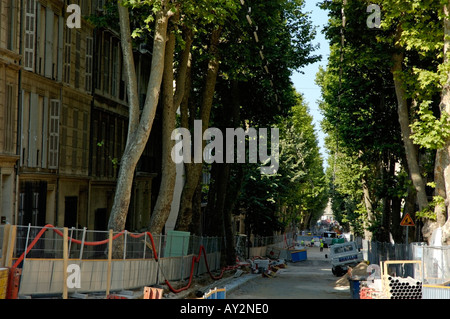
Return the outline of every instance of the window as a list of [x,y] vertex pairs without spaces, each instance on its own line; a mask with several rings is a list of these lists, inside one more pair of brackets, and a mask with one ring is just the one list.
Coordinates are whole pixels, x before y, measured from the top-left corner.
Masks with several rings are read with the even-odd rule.
[[71,54],[72,34],[72,29],[68,28],[66,28],[65,37],[64,59],[64,82],[68,84],[70,84],[71,66]]
[[88,151],[89,153],[88,145],[88,133],[89,121],[88,112],[84,112],[83,115],[83,129],[82,148],[82,162],[81,166],[83,170],[87,170],[88,166]]
[[125,101],[126,94],[126,90],[125,86],[126,80],[125,69],[123,55],[122,51],[120,49],[121,57],[120,69],[119,84],[119,99],[123,101],[124,99]]
[[104,4],[104,0],[97,0],[97,10],[102,11],[103,11]]
[[78,156],[78,110],[74,108],[73,113],[73,121],[72,140],[72,168],[75,169],[78,167],[77,154]]
[[96,54],[95,73],[96,77],[95,82],[95,89],[101,90],[101,86],[102,72],[101,73],[102,67],[102,55],[103,57],[102,45],[103,33],[101,32],[97,32],[96,37],[97,41],[96,42],[96,46],[95,50]]
[[91,0],[82,0],[82,8],[81,8],[83,15],[88,16],[91,14]]
[[103,91],[106,93],[110,93],[109,88],[110,82],[109,84],[110,70],[110,43],[109,38],[105,37],[104,41],[103,58],[104,56],[103,67],[103,76],[104,74],[103,81]]
[[80,86],[80,79],[81,59],[81,33],[78,31],[76,31],[76,38],[75,57],[75,88],[79,88]]
[[29,125],[30,103],[30,93],[22,90],[22,99],[21,104],[22,102],[21,125],[21,165],[23,166],[27,165],[28,161],[28,155],[29,133],[28,135],[29,129]]
[[91,37],[87,37],[86,42],[86,47],[85,70],[85,89],[88,93],[92,91],[92,83],[93,63],[93,38]]
[[5,7],[6,13],[5,11],[6,25],[6,38],[7,36],[6,43],[6,48],[11,51],[15,50],[16,30],[16,9],[14,5],[14,0],[7,0]]
[[56,81],[57,77],[59,82],[60,80],[58,77],[58,68],[60,68],[58,61],[59,47],[60,46],[59,39],[59,34],[60,20],[58,15],[54,14],[53,15],[53,31],[52,52],[52,64],[51,69],[52,79]]
[[39,151],[41,148],[40,141],[41,143],[40,134],[40,130],[42,122],[40,120],[40,116],[42,112],[39,96],[38,94],[32,93],[30,95],[29,120],[29,128],[28,135],[29,133],[28,144],[28,167],[37,167],[39,155]]
[[14,95],[15,97],[14,90],[15,92],[13,85],[7,83],[6,88],[6,104],[4,118],[4,151],[10,153],[14,152],[14,133],[15,129],[14,125],[15,121],[15,113],[14,100],[15,102]]
[[68,110],[68,106],[63,104],[60,118],[61,124],[60,144],[59,157],[59,166],[62,167],[66,166],[67,162],[66,161],[67,137],[67,128]]
[[107,148],[108,146],[108,155],[107,162],[108,160],[107,171],[107,175],[110,177],[114,177],[114,167],[113,163],[114,155],[115,133],[115,130],[114,119],[110,118],[109,134],[108,143]]
[[24,66],[25,70],[34,71],[35,63],[34,64],[35,54],[35,47],[36,25],[36,0],[26,0],[25,23],[25,32],[24,55]]
[[52,79],[56,79],[55,74],[56,68],[55,70],[56,65],[54,63],[54,54],[57,58],[57,54],[55,54],[53,49],[58,45],[56,36],[56,43],[54,36],[58,34],[58,19],[55,19],[55,14],[48,6],[45,10],[45,77]]
[[46,51],[46,8],[39,3],[37,3],[37,14],[36,19],[37,23],[36,30],[36,46],[37,44],[36,53],[36,73],[43,75],[45,74],[45,58],[46,54],[45,49]]
[[92,141],[91,139],[92,147],[92,173],[95,177],[99,175],[98,168],[99,148],[100,149],[97,145],[98,141],[98,120],[94,118],[92,128]]
[[58,165],[58,160],[59,138],[59,132],[60,110],[60,100],[50,100],[50,121],[49,130],[50,128],[49,135],[49,168],[55,169]]
[[119,53],[119,47],[116,43],[113,47],[112,66],[111,85],[111,95],[115,97],[117,96],[117,88],[118,84],[117,80],[118,78],[119,56],[118,51]]

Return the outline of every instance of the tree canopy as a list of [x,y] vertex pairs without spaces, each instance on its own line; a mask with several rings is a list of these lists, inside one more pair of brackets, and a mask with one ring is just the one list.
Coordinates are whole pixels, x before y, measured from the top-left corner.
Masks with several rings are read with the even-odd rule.
[[[446,11],[447,2],[443,1],[353,1],[322,1],[321,6],[329,11],[329,22],[324,31],[332,46],[327,68],[318,72],[317,81],[322,89],[323,128],[328,132],[327,146],[331,153],[328,174],[331,184],[334,212],[351,228],[357,229],[368,237],[374,236],[381,241],[404,241],[402,230],[398,225],[400,217],[409,212],[417,222],[416,232],[410,235],[416,240],[429,240],[432,232],[438,226],[435,222],[440,219],[440,227],[448,218],[448,214],[442,211],[442,203],[445,198],[443,186],[448,178],[442,172],[447,165],[440,160],[448,149],[447,143],[450,130],[445,100],[447,94],[445,87],[448,80],[448,62],[445,49],[448,15]],[[366,9],[369,4],[377,4],[381,12],[381,23],[379,28],[368,27]],[[349,177],[349,166],[355,173]]]

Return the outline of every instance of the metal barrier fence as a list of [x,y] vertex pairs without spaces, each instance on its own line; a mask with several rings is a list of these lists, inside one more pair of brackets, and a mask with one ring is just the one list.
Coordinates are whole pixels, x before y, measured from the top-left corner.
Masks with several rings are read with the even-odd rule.
[[[150,243],[153,241],[159,257],[170,257],[194,254],[198,253],[200,246],[204,246],[207,253],[220,251],[220,241],[218,237],[183,236],[175,234],[169,235],[152,235],[147,232],[143,233],[135,233],[124,231],[121,237],[118,232],[113,233],[113,237],[117,237],[115,240],[123,242],[123,250],[121,253],[121,259],[152,258],[156,258]],[[89,259],[108,259],[108,243],[110,231],[95,231],[91,230],[70,228],[68,231],[69,242],[68,243],[68,250],[69,258],[82,260]],[[50,227],[41,237],[25,257],[26,258],[62,258],[63,250],[63,238],[61,234],[64,228]],[[17,258],[26,250],[43,227],[27,226],[16,226],[17,228],[14,252],[13,258]],[[0,240],[4,237],[2,233],[3,226],[0,229]],[[118,255],[113,251],[113,256]],[[54,229],[57,231],[50,231]]]
[[[436,284],[449,286],[450,282],[450,246],[422,246],[422,258],[424,266],[423,271],[424,284],[436,285]],[[450,296],[450,295],[447,291],[447,295]]]
[[246,236],[236,236],[236,250],[237,256],[243,259],[249,259],[256,256],[265,256],[268,247],[287,248],[292,246],[298,238],[296,237],[295,233],[286,233],[284,234],[264,237],[260,236],[255,236],[253,241],[249,241]]
[[[211,237],[188,236],[182,232],[162,236],[145,233],[140,234],[128,232],[115,233],[107,231],[95,231],[84,229],[54,227],[50,225],[43,227],[0,225],[0,246],[1,266],[20,270],[20,279],[17,295],[62,294],[64,299],[71,293],[88,293],[99,292],[107,295],[111,292],[143,287],[183,279],[221,269],[221,238]],[[249,258],[256,256],[264,256],[268,247],[290,248],[296,239],[294,232],[280,235],[267,237],[256,237],[250,248],[247,241],[238,245],[248,256],[239,256]],[[115,241],[118,245],[110,244]]]
[[199,237],[180,232],[175,232],[169,235],[158,235],[154,236],[149,233],[141,233],[102,231],[90,231],[86,229],[75,229],[59,228],[48,225],[43,227],[1,225],[0,230],[1,266],[19,268],[21,272],[18,295],[61,294],[66,297],[70,293],[106,292],[137,288],[163,283],[168,281],[185,279],[193,276],[220,269],[220,241],[218,237]]
[[378,264],[382,261],[391,260],[409,260],[413,258],[412,251],[412,244],[394,244],[390,243],[369,241],[358,238],[357,237],[356,241],[358,245],[362,250],[364,255],[364,259],[368,261],[371,264]]
[[398,260],[422,260],[422,273],[419,275],[412,265],[400,265],[392,266],[391,272],[395,273],[399,276],[405,277],[409,276],[414,277],[420,277],[424,284],[434,285],[437,284],[441,285],[450,283],[450,246],[430,246],[422,242],[415,242],[408,244],[397,244],[377,242],[371,242],[358,238],[356,240],[363,253],[365,259],[371,264],[375,264],[379,265],[381,261]]

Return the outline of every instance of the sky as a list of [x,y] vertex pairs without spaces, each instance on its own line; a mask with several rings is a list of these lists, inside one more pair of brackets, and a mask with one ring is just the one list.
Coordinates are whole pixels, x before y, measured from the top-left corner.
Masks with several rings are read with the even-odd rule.
[[310,113],[313,117],[313,123],[315,127],[322,156],[325,167],[327,157],[326,150],[324,146],[324,140],[325,134],[321,131],[320,122],[323,117],[320,112],[317,100],[321,100],[320,88],[315,83],[315,76],[319,69],[319,66],[326,66],[329,54],[329,45],[322,32],[323,27],[327,22],[328,19],[327,12],[317,7],[319,0],[305,0],[305,6],[304,11],[311,12],[310,15],[312,23],[316,27],[316,36],[314,44],[319,43],[321,47],[314,52],[314,54],[322,55],[322,60],[301,69],[299,70],[305,73],[294,72],[291,79],[297,92],[302,93],[306,102],[308,105]]

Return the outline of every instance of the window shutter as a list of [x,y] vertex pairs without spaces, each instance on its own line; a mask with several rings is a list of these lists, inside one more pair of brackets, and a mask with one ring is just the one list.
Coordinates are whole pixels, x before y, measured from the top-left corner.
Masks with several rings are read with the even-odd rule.
[[59,139],[59,132],[60,110],[60,100],[50,100],[50,125],[49,130],[50,128],[49,149],[49,168],[54,169],[58,168],[58,161]]
[[28,161],[28,167],[37,167],[37,156],[38,126],[39,124],[37,120],[38,118],[38,112],[39,106],[38,108],[39,99],[38,95],[34,93],[31,93],[30,102],[30,111],[29,126]]
[[34,71],[35,63],[35,48],[36,26],[36,0],[27,0],[26,4],[25,23],[25,32],[24,55],[24,66],[25,70]]
[[65,42],[64,63],[64,81],[65,83],[70,84],[71,69],[71,50],[72,36],[72,32],[70,28],[66,28],[65,37]]
[[88,93],[92,91],[92,82],[93,62],[93,38],[91,37],[87,37],[86,41],[86,45],[85,72],[85,89]]
[[59,19],[58,41],[58,50],[57,77],[57,81],[60,81],[59,82],[63,80],[63,70],[62,66],[64,62],[63,60],[64,58],[64,25],[65,21],[64,17],[60,16]]
[[54,13],[51,9],[47,7],[46,10],[46,21],[45,28],[46,26],[45,35],[45,77],[49,78],[53,78],[53,46],[58,44],[53,44],[53,40],[54,18]]
[[43,113],[43,117],[42,138],[42,161],[41,159],[42,164],[42,168],[47,168],[47,164],[48,158],[47,160],[48,152],[48,126],[49,122],[48,101],[48,97],[44,97]]

